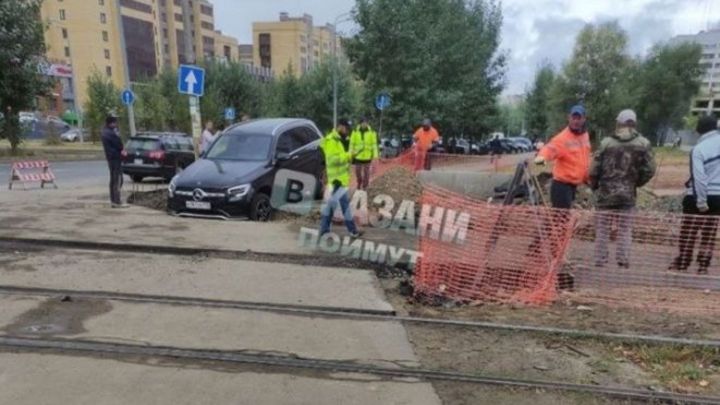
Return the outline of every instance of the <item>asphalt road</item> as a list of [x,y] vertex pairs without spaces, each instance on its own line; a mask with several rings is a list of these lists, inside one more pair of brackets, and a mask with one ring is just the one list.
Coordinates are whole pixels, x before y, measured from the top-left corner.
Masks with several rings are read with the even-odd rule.
[[[102,160],[100,161],[74,161],[51,163],[51,169],[56,177],[57,184],[61,187],[72,187],[102,185],[107,183],[109,175],[108,169],[106,161]],[[0,164],[0,181],[1,189],[5,189],[8,180],[10,175],[10,164]],[[28,170],[28,173],[36,173],[38,169],[32,171]],[[28,183],[28,187],[32,186]]]

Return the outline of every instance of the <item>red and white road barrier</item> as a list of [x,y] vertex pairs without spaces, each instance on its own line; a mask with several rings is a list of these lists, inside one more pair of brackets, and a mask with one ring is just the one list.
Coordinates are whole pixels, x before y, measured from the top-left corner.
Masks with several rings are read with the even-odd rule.
[[[55,176],[51,170],[50,165],[48,161],[21,161],[12,163],[9,185],[9,189],[11,190],[14,182],[19,182],[23,183],[23,189],[26,189],[25,184],[27,182],[40,182],[43,189],[45,184],[52,184],[55,188],[59,188],[55,182]],[[39,169],[39,172],[31,173],[23,173],[23,170],[27,170],[30,169]]]

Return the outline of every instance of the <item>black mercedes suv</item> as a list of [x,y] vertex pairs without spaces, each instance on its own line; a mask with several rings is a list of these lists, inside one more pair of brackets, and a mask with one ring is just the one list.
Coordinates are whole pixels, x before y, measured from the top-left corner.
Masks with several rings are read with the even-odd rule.
[[168,187],[168,209],[170,213],[183,216],[212,217],[216,218],[247,217],[253,220],[264,221],[271,219],[273,211],[271,199],[276,173],[282,168],[314,177],[316,185],[314,192],[316,196],[321,193],[324,174],[324,159],[320,146],[322,135],[313,122],[305,119],[278,118],[255,120],[229,127],[198,160],[173,178]]

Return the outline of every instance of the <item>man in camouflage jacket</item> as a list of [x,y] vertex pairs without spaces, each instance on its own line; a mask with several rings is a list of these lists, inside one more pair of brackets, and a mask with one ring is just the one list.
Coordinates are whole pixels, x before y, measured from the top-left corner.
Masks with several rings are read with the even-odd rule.
[[618,115],[615,134],[602,140],[599,150],[595,153],[590,170],[590,182],[595,195],[597,212],[595,225],[596,239],[595,261],[597,266],[601,267],[608,263],[608,242],[613,220],[617,218],[618,230],[616,259],[619,267],[629,268],[629,252],[632,239],[632,218],[636,203],[637,188],[646,184],[655,174],[656,166],[650,142],[636,131],[637,119],[635,112],[631,110],[624,110]]

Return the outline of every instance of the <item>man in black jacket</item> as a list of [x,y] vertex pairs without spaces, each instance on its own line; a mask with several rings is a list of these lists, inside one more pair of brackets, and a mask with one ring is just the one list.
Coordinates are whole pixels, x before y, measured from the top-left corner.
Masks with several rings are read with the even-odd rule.
[[120,190],[123,182],[123,176],[121,162],[121,154],[124,148],[120,137],[118,133],[118,127],[117,118],[109,115],[106,119],[106,125],[102,131],[102,142],[110,173],[110,180],[109,184],[110,192],[110,197],[113,208],[123,208],[128,206],[122,203]]

